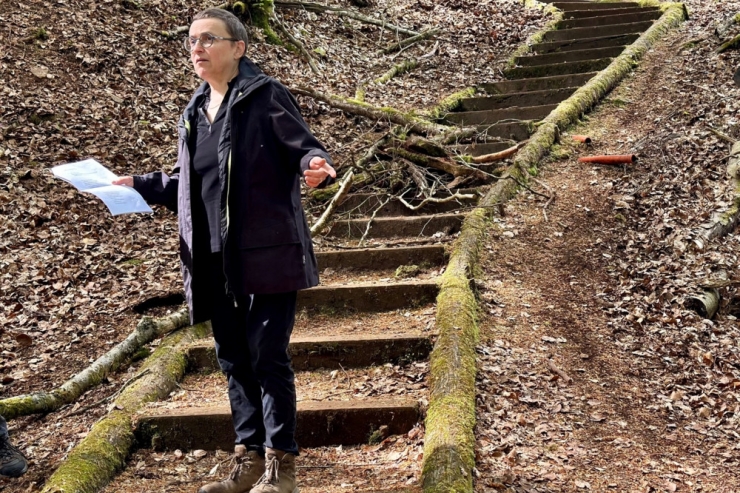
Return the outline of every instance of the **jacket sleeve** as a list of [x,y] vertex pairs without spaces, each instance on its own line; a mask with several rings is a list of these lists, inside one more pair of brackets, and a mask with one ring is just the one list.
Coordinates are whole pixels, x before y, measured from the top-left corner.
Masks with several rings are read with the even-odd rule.
[[154,172],[143,175],[134,176],[134,189],[141,194],[144,199],[150,204],[156,204],[163,205],[177,214],[177,207],[179,175],[179,165],[169,175],[163,172]]
[[[324,159],[333,167],[333,161],[323,146],[311,132],[301,115],[297,102],[293,96],[282,84],[275,84],[272,90],[268,113],[272,129],[280,142],[283,153],[290,166],[295,166],[302,177],[304,172],[309,169],[309,163],[313,157],[319,157]],[[316,188],[322,188],[333,183],[334,178],[328,177]]]

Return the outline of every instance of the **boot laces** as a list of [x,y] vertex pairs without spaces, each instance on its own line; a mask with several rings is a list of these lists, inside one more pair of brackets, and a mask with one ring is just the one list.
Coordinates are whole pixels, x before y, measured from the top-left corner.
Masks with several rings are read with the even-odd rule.
[[251,465],[251,461],[245,456],[241,457],[234,455],[231,462],[232,468],[228,479],[234,481],[239,477],[245,464],[249,467]]
[[279,468],[279,460],[275,457],[271,457],[266,463],[265,473],[263,475],[257,483],[258,484],[266,484],[271,485],[279,483],[279,476],[278,472]]

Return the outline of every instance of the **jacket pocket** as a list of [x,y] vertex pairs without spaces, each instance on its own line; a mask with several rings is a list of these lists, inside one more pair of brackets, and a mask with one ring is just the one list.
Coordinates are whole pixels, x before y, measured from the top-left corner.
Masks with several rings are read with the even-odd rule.
[[300,243],[301,241],[294,219],[275,221],[267,225],[263,223],[254,227],[244,226],[241,232],[239,240],[239,247],[244,249],[269,247],[274,246]]

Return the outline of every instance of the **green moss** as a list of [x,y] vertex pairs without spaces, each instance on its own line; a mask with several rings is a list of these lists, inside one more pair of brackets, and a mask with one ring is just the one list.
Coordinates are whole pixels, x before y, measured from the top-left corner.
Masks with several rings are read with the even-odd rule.
[[32,34],[32,38],[39,41],[45,41],[49,39],[49,36],[47,31],[44,27],[40,27],[40,28],[35,29]]
[[448,96],[438,103],[437,106],[427,112],[427,117],[434,121],[441,119],[448,113],[458,107],[463,99],[471,97],[475,95],[476,89],[472,87],[469,87]]
[[408,278],[417,276],[421,270],[418,265],[402,265],[397,268],[395,272],[395,278]]

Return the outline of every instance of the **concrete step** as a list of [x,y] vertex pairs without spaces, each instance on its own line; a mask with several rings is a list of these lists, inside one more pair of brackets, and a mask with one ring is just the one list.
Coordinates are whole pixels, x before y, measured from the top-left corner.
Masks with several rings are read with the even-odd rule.
[[[383,238],[406,237],[431,236],[438,232],[442,232],[446,234],[453,234],[459,231],[464,215],[456,214],[437,214],[435,215],[427,215],[407,217],[382,217],[373,219],[367,238]],[[364,218],[348,220],[337,221],[332,227],[327,235],[335,237],[360,239],[365,233],[369,219]]]
[[547,65],[600,59],[605,58],[614,58],[621,54],[625,47],[623,46],[569,51],[551,53],[540,55],[534,55],[516,58],[516,62],[518,66],[527,67]]
[[599,10],[608,9],[631,8],[635,8],[640,7],[640,4],[636,2],[572,2],[563,1],[565,2],[553,2],[553,6],[563,11],[580,10]]
[[348,250],[324,251],[316,253],[319,269],[323,270],[329,268],[334,270],[349,269],[356,271],[379,270],[391,270],[403,265],[411,265],[440,266],[446,263],[445,245],[419,245],[417,246],[390,248],[368,248]]
[[537,78],[505,81],[481,84],[480,88],[490,94],[497,95],[505,95],[538,91],[543,91],[568,88],[578,88],[598,73],[592,72],[590,73],[576,74]]
[[641,33],[647,30],[652,25],[652,21],[641,22],[595,27],[576,28],[572,29],[548,31],[543,37],[544,41],[560,41],[612,36],[624,34]]
[[[310,371],[322,368],[330,369],[359,368],[389,363],[396,364],[427,359],[433,347],[431,338],[420,335],[390,335],[392,336],[319,337],[291,337],[289,349],[294,371]],[[188,362],[191,370],[220,370],[213,343],[207,342],[190,347],[188,351]]]
[[520,79],[544,77],[582,73],[588,73],[600,71],[606,68],[612,62],[613,58],[602,58],[595,60],[585,60],[528,67],[518,67],[504,71],[506,76],[512,79]]
[[532,51],[540,54],[544,54],[556,52],[563,52],[575,50],[585,50],[629,45],[635,42],[639,37],[639,33],[592,38],[576,40],[557,41],[534,44],[532,46]]
[[573,19],[578,19],[611,15],[627,14],[631,14],[647,12],[660,12],[660,7],[637,7],[635,8],[603,9],[597,10],[583,10],[569,11],[564,13],[563,18],[564,20]]
[[[388,432],[393,435],[406,433],[417,424],[420,418],[419,402],[407,400],[374,399],[370,401],[331,401],[298,403],[296,439],[300,447],[316,447],[334,445],[352,445],[368,443],[369,436],[383,425],[388,426]],[[233,450],[235,437],[230,410],[228,406],[168,410],[142,415],[138,420],[135,433],[140,446],[157,450],[191,450],[195,449],[212,450],[221,449],[227,451]]]
[[[377,211],[376,217],[403,216],[412,216],[420,214],[437,214],[451,212],[477,203],[479,196],[474,190],[465,193],[475,195],[475,199],[462,199],[454,201],[439,203],[430,202],[416,210],[411,210],[395,198],[384,204],[385,197],[374,194],[349,194],[337,208],[337,213],[350,213],[356,216],[361,215],[369,215]],[[411,197],[404,199],[413,206],[418,205],[423,199]],[[441,199],[450,195],[440,195]]]
[[310,310],[351,310],[357,312],[375,312],[411,308],[434,302],[439,291],[439,287],[436,280],[406,280],[395,282],[358,283],[354,284],[318,286],[298,292],[297,303],[299,310],[304,308]]
[[570,87],[561,89],[538,91],[516,93],[501,95],[467,98],[462,100],[460,108],[463,111],[478,111],[500,109],[515,106],[523,107],[556,104],[564,100],[577,90],[577,87]]
[[451,146],[452,151],[460,155],[482,156],[483,155],[499,152],[511,147],[516,144],[510,142],[493,142],[489,143],[478,143],[472,144]]
[[586,18],[562,20],[557,25],[557,29],[567,29],[604,26],[633,23],[656,20],[662,16],[662,12],[658,11],[611,15]]
[[448,114],[445,119],[452,123],[466,126],[471,125],[495,124],[504,120],[540,120],[546,117],[557,105],[541,105],[543,106],[523,107],[513,107],[505,109],[478,111],[472,111],[452,113]]
[[490,125],[481,125],[477,126],[478,132],[489,137],[519,141],[526,140],[534,131],[533,122],[529,121],[522,121],[518,122],[509,122]]
[[451,113],[447,115],[446,120],[451,123],[466,126],[493,124],[510,120],[540,120],[548,115],[556,105],[539,105],[541,106],[519,107],[511,107],[503,109],[476,111],[470,111]]

